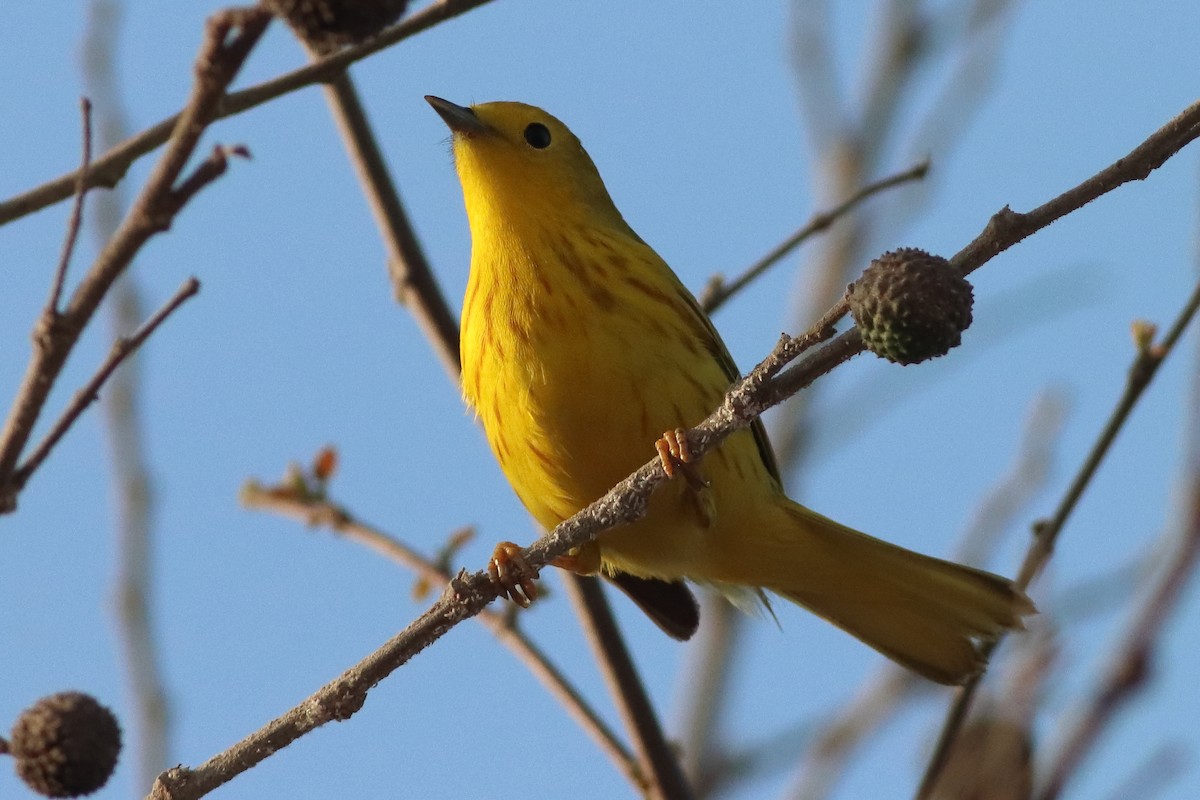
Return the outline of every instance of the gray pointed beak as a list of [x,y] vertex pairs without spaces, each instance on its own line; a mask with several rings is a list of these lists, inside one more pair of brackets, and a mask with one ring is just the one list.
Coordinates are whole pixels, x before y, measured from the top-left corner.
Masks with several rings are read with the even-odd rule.
[[489,132],[490,128],[478,118],[474,111],[467,107],[460,106],[438,97],[430,95],[425,95],[426,100],[454,133],[470,136]]

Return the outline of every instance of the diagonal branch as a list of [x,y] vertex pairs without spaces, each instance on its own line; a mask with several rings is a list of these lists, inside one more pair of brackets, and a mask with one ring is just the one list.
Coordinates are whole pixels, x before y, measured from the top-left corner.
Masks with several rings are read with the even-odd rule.
[[1026,213],[1017,213],[1006,207],[992,217],[984,231],[951,259],[956,266],[970,273],[999,253],[1069,213],[1073,212],[1125,183],[1146,178],[1174,154],[1200,136],[1200,101],[1191,105],[1129,153],[1099,173],[1050,201]]
[[[1145,683],[1151,669],[1161,631],[1178,605],[1188,581],[1192,579],[1200,562],[1200,474],[1197,470],[1194,429],[1187,476],[1189,499],[1178,536],[1174,531],[1163,537],[1169,554],[1166,563],[1158,570],[1146,596],[1134,613],[1123,636],[1113,650],[1113,657],[1104,661],[1106,668],[1091,696],[1067,718],[1071,721],[1060,735],[1037,797],[1041,800],[1055,800],[1096,742],[1106,723]],[[1200,304],[1199,285],[1188,304],[1160,345],[1147,347],[1130,376],[1130,383],[1148,381],[1179,339]],[[1193,389],[1191,416],[1194,425],[1200,411],[1195,405],[1199,399]]]
[[[364,43],[344,49],[317,62],[237,92],[224,95],[224,86],[213,119],[220,119],[246,111],[283,95],[314,84],[328,82],[340,75],[352,64],[448,19],[458,16],[491,0],[439,0]],[[95,159],[86,175],[86,186],[112,187],[117,184],[136,160],[168,141],[187,112],[186,109],[144,130]],[[0,226],[70,197],[78,182],[80,171],[75,170],[0,203]]]
[[221,97],[271,20],[270,13],[258,8],[228,9],[211,16],[195,67],[196,73],[191,95],[166,148],[134,204],[61,311],[47,307],[35,325],[34,351],[0,437],[0,514],[15,510],[19,488],[12,483],[14,470],[57,378],[84,329],[115,280],[125,270],[141,247],[154,235],[167,229],[184,204],[203,186],[225,172],[226,152],[220,148],[176,188],[176,184],[205,130],[217,114]]
[[164,321],[185,302],[199,292],[200,284],[195,277],[188,278],[172,297],[134,333],[128,337],[119,337],[113,344],[107,357],[91,378],[75,395],[58,420],[29,456],[13,474],[11,485],[16,491],[20,491],[51,451],[89,405],[98,399],[99,391],[121,363],[135,352]]
[[698,299],[705,313],[712,314],[729,299],[748,285],[785,257],[806,240],[816,234],[828,229],[835,222],[868,198],[885,190],[910,182],[924,179],[930,169],[930,162],[927,158],[909,169],[864,186],[842,202],[830,209],[816,214],[805,224],[733,280],[726,283],[721,276],[714,276],[705,287]]
[[[412,312],[447,372],[456,383],[460,380],[459,328],[419,244],[349,73],[337,76],[326,89],[327,100],[389,253],[389,266],[396,298]],[[565,576],[598,662],[637,749],[642,776],[633,785],[658,798],[683,798],[690,794],[676,757],[670,747],[601,588],[595,581],[581,581]]]
[[564,572],[563,577],[607,684],[635,744],[646,780],[638,788],[657,800],[688,800],[693,794],[684,775],[677,755],[664,736],[659,720],[606,598],[598,578]]
[[[370,655],[282,715],[194,769],[179,766],[160,775],[150,795],[153,800],[198,798],[242,773],[294,741],[330,721],[347,719],[363,706],[370,689],[467,618],[479,614],[498,594],[486,570],[467,573],[464,569],[450,583],[440,598],[411,624]],[[769,356],[729,390],[721,406],[688,434],[689,447],[696,458],[711,450],[733,432],[745,428],[766,409],[797,392],[863,350],[862,340],[855,328],[835,337],[827,318],[799,338],[783,337]],[[534,570],[595,538],[601,532],[643,516],[651,493],[666,480],[659,458],[653,458],[607,493],[531,545],[522,555]],[[1084,203],[1162,164],[1198,133],[1199,104],[1192,106],[1119,162],[1047,204]],[[978,239],[988,242],[974,268],[1031,233],[1021,228],[1002,228],[995,234],[992,221]],[[1179,135],[1180,125],[1188,126],[1191,136]],[[1046,220],[1046,225],[1072,208]],[[964,256],[955,257],[961,268]]]
[[[321,526],[341,536],[357,542],[410,569],[431,586],[447,584],[451,578],[449,574],[393,536],[358,520],[343,508],[326,501],[281,493],[252,482],[244,486],[239,496],[243,506],[291,517],[311,527]],[[518,628],[510,615],[485,609],[476,618],[535,675],[634,786],[644,785],[644,779],[634,758],[613,732],[542,650]]]
[[[1152,381],[1154,376],[1200,308],[1200,284],[1198,284],[1161,344],[1140,343],[1137,355],[1129,371],[1124,390],[1107,422],[1065,494],[1051,519],[1035,524],[1034,537],[1028,549],[1016,582],[1019,588],[1026,589],[1051,557],[1058,536],[1134,408]],[[950,708],[917,793],[918,798],[930,797],[947,762],[955,740],[964,723],[982,676],[977,676],[962,686]],[[1072,195],[1080,199],[1080,205],[1093,199],[1085,193],[1074,190],[1062,196]],[[1003,637],[986,644],[984,656],[990,656]],[[1200,522],[1194,539],[1200,544]],[[1115,187],[1126,181],[1122,180],[1111,184]],[[1040,208],[1045,208],[1057,202],[1053,201]],[[1191,560],[1185,563],[1190,572]]]
[[82,98],[81,103],[82,129],[83,127],[81,167],[78,172],[79,178],[76,183],[75,198],[62,251],[53,282],[50,296],[45,314],[54,314],[58,312],[67,272],[78,238],[83,216],[84,203],[88,188],[82,176],[86,173],[91,162],[93,145],[92,118],[92,103],[86,98]]
[[460,372],[458,324],[417,239],[351,78],[348,73],[337,76],[325,89],[330,107],[387,249],[389,270],[396,300],[412,313],[445,369],[457,386]]
[[[481,613],[498,595],[486,569],[469,574],[464,570],[452,579],[437,602],[394,638],[287,712],[194,769],[180,766],[160,774],[149,796],[153,800],[189,800],[203,796],[308,733],[329,722],[348,719],[363,706],[370,689],[461,622]],[[638,518],[645,510],[650,494],[667,479],[657,456],[603,496],[540,539],[524,552],[525,561],[535,568],[545,567],[552,559],[595,538],[602,531]],[[688,435],[693,454],[698,458],[736,430],[746,428],[766,407],[757,399],[785,364],[814,344],[827,339],[833,329],[826,327],[797,338],[784,337],[769,357],[728,393],[724,405]],[[845,348],[825,348],[813,356],[809,382],[847,358]]]

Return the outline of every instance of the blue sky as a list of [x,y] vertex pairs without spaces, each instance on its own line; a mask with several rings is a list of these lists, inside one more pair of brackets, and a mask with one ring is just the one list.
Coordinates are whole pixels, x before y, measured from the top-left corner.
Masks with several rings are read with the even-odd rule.
[[[147,442],[156,499],[156,624],[174,717],[173,760],[194,766],[281,713],[385,641],[425,607],[410,598],[411,575],[354,544],[238,507],[237,488],[250,476],[269,481],[328,442],[342,453],[332,494],[355,513],[430,554],[462,524],[479,526],[462,564],[479,569],[495,541],[536,535],[453,387],[387,284],[383,250],[316,87],[214,125],[205,143],[244,143],[255,154],[210,188],[140,255],[134,270],[150,306],[164,301],[189,274],[204,287],[149,343],[143,354]],[[428,92],[462,103],[509,99],[537,103],[565,121],[586,144],[627,220],[697,290],[713,272],[736,273],[817,211],[789,44],[787,4],[635,4],[499,0],[360,63],[353,71],[424,246],[455,309],[466,281],[470,242],[443,124],[420,97]],[[1067,416],[1048,482],[989,566],[1015,572],[1030,521],[1051,511],[1118,395],[1132,351],[1128,323],[1141,317],[1167,325],[1196,281],[1197,153],[1194,145],[1144,182],[1123,188],[1005,253],[974,275],[977,321],[950,358],[904,370],[862,357],[821,383],[815,452],[796,497],[839,521],[931,554],[948,554],[982,499],[1011,466],[1031,404],[1047,390],[1066,398]],[[1200,96],[1193,55],[1200,9],[1181,3],[1055,2],[1030,3],[1015,13],[990,91],[951,152],[933,152],[932,197],[922,216],[876,243],[954,253],[1003,205],[1028,210],[1106,166]],[[623,797],[631,794],[615,771],[527,673],[480,626],[466,623],[383,683],[353,720],[317,731],[220,790],[220,797]],[[91,691],[123,715],[130,702],[115,641],[111,477],[101,415],[90,411],[29,485],[17,514],[0,520],[0,725],[41,695],[71,687]],[[1035,598],[1051,615],[1064,591],[1142,558],[1177,515],[1196,338],[1190,334],[1143,401],[1069,526]],[[15,4],[0,51],[0,196],[7,197],[72,167],[78,157],[79,46],[85,18],[82,4]],[[798,609],[785,607],[776,626],[752,621],[738,661],[727,739],[742,746],[838,709],[881,660],[868,649]],[[1086,763],[1069,796],[1102,798],[1163,745],[1184,747],[1189,757],[1158,798],[1200,794],[1194,748],[1200,607],[1191,588],[1166,632],[1151,683]],[[126,1],[119,66],[129,119],[139,129],[176,110],[186,95],[208,1],[174,9]],[[68,211],[62,204],[0,229],[0,396],[12,397],[28,358],[28,333],[48,287]],[[1065,713],[1089,687],[1126,619],[1127,589],[1106,583],[1114,604],[1085,619],[1062,619],[1058,675],[1046,686],[1036,741],[1051,743]],[[753,365],[788,326],[807,261],[802,251],[724,308],[715,320],[741,366]],[[838,797],[907,796],[943,704],[932,703],[902,715],[840,785]],[[668,641],[620,599],[615,602],[650,691],[670,725],[684,696],[686,648]],[[616,724],[562,591],[523,617],[527,629]],[[839,74],[851,85],[874,5],[834,3]],[[304,61],[288,31],[276,25],[252,56],[239,85],[264,80]],[[102,323],[86,334],[52,396],[52,416],[105,354],[109,337]],[[738,791],[736,797],[776,797],[794,778],[786,769]],[[128,758],[101,797],[139,795]],[[77,279],[96,252],[85,236],[71,272]],[[1,769],[0,796],[23,796],[9,770]],[[897,149],[885,169],[907,168],[915,155]],[[126,181],[139,188],[152,160],[142,159]]]

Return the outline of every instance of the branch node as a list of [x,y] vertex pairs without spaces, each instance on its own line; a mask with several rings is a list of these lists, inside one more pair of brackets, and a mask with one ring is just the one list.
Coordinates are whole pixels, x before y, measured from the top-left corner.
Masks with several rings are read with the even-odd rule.
[[79,335],[80,325],[73,319],[56,310],[47,307],[46,311],[40,316],[35,325],[32,335],[32,339],[36,348],[43,352],[52,352],[66,342],[71,342]]
[[447,583],[444,593],[452,602],[457,604],[467,602],[474,591],[472,576],[465,568],[461,568]]
[[147,800],[173,800],[181,790],[186,789],[193,771],[183,765],[178,765],[161,773],[156,779]]
[[357,690],[343,681],[332,691],[315,699],[312,711],[315,719],[322,720],[346,721],[361,709],[365,703],[367,692]]

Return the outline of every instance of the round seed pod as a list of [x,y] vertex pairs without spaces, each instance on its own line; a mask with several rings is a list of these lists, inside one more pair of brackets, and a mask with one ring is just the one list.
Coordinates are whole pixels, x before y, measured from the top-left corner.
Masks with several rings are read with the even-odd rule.
[[320,53],[327,53],[344,46],[364,41],[395,22],[406,10],[407,0],[262,0],[262,4],[289,24],[297,35]]
[[885,254],[874,260],[847,292],[852,315],[867,349],[887,360],[905,365],[944,355],[961,342],[961,334],[972,322],[973,291],[969,282],[945,259],[915,248],[902,248]]
[[42,698],[18,717],[10,736],[9,750],[16,759],[17,773],[30,788],[46,797],[75,797],[95,792],[106,783],[116,766],[121,748],[121,732],[114,714],[90,696],[79,692],[68,691]]

